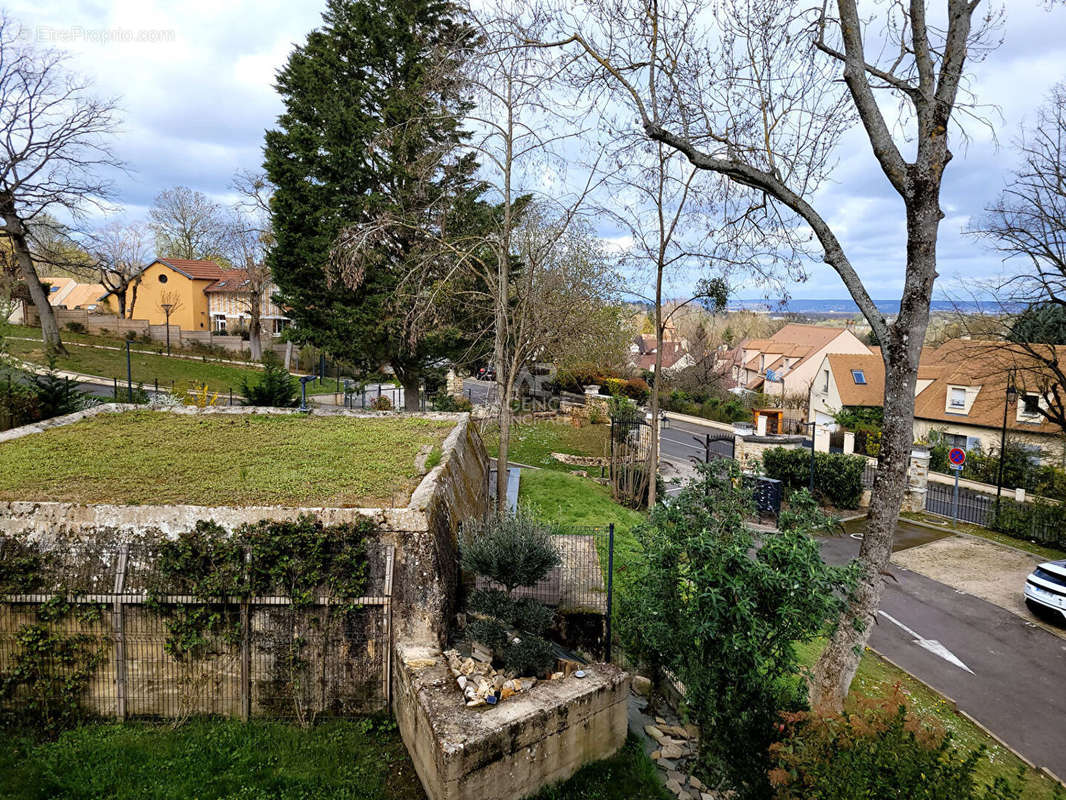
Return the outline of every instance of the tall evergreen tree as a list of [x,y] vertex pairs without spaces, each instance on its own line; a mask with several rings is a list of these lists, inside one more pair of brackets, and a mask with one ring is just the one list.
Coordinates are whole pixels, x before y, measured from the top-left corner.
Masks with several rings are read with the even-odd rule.
[[408,228],[378,242],[374,259],[355,275],[337,273],[331,266],[330,253],[341,231],[390,212],[412,219],[423,209],[427,227],[434,225],[442,206],[480,192],[472,177],[477,165],[472,157],[454,158],[464,136],[460,120],[468,108],[456,67],[471,34],[459,8],[446,0],[328,0],[321,28],[312,31],[278,74],[276,86],[286,106],[275,129],[266,133],[265,171],[276,188],[271,205],[276,244],[269,258],[281,302],[291,309],[295,337],[370,370],[390,365],[405,388],[407,409],[417,409],[419,381],[426,364],[455,353],[463,344],[459,328],[438,315],[421,315],[415,323],[409,311],[420,288],[403,279],[411,273],[407,260],[437,233]]

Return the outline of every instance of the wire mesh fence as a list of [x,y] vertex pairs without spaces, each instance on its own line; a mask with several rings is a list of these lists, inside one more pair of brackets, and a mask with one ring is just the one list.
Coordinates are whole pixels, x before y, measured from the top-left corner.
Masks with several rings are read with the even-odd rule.
[[[614,528],[613,524],[602,527],[556,527],[551,538],[559,557],[559,563],[542,580],[530,587],[520,587],[514,590],[513,597],[535,599],[554,610],[564,632],[580,632],[581,641],[576,643],[592,651],[603,653],[605,660],[611,660],[614,553]],[[477,576],[474,585],[475,589],[502,588],[485,577]]]
[[[118,544],[74,547],[38,559],[34,586],[0,596],[0,677],[26,673],[27,658],[36,658],[35,669],[52,681],[64,682],[87,664],[93,665],[79,701],[86,714],[103,717],[180,718],[205,715],[292,718],[304,722],[319,716],[355,716],[388,708],[389,645],[391,636],[392,547],[374,543],[368,548],[366,595],[348,603],[314,593],[310,603],[295,603],[284,593],[237,598],[192,596],[183,585],[160,586],[154,565],[157,553],[151,546]],[[21,686],[0,699],[0,710],[14,714],[41,687]],[[0,540],[0,564],[27,557],[9,540]],[[30,653],[27,643],[34,637],[52,642],[50,653]],[[74,647],[82,659],[70,658]]]

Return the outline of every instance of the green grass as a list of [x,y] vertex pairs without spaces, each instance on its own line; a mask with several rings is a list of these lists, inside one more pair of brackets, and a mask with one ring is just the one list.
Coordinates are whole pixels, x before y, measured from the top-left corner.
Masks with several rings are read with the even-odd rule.
[[[10,732],[0,734],[0,800],[144,800],[425,800],[425,796],[393,721],[381,717],[347,721],[331,721],[305,730],[282,722],[252,721],[194,720],[179,726],[106,723],[90,724],[63,734],[54,742],[36,743]],[[535,796],[537,800],[670,800],[651,762],[632,738],[614,757],[586,766],[565,783],[547,788]]]
[[[910,707],[916,712],[934,719],[951,735],[956,746],[970,752],[983,744],[987,749],[985,758],[978,767],[977,777],[986,783],[999,776],[1012,780],[1016,778],[1019,768],[1024,766],[1026,774],[1023,796],[1027,800],[1053,800],[1055,796],[1055,783],[1041,774],[1029,768],[1009,750],[1001,746],[970,721],[956,712],[944,697],[904,671],[897,668],[870,650],[865,650],[848,698],[848,706],[860,697],[885,697],[891,695],[895,685],[899,684],[909,699]],[[797,646],[801,662],[806,666],[813,666],[824,645],[823,640]]]
[[[149,349],[149,345],[134,343],[131,347],[131,371],[134,385],[143,384],[145,388],[153,388],[157,381],[160,388],[180,387],[187,383],[207,384],[211,392],[240,394],[243,380],[256,383],[262,374],[261,370],[252,366],[244,367],[220,362],[210,357],[179,357],[140,352]],[[78,345],[72,334],[65,334],[70,354],[57,356],[54,366],[59,370],[118,380],[121,388],[127,377],[125,341],[81,335],[78,339],[123,349],[113,350]],[[13,357],[44,366],[49,365],[42,342],[6,339],[6,351]],[[308,394],[330,394],[336,391],[336,382],[332,379],[308,384]]]
[[673,800],[674,796],[666,790],[659,777],[657,767],[645,754],[636,738],[630,737],[625,746],[613,757],[587,765],[565,783],[546,788],[534,796],[531,800]]
[[[576,467],[564,464],[551,457],[552,452],[591,457],[603,457],[609,454],[610,425],[586,425],[578,429],[569,423],[547,420],[528,424],[515,424],[512,429],[508,458],[511,462],[563,472],[585,469],[591,472],[597,468]],[[498,453],[498,430],[485,431],[484,440],[489,453],[494,456]]]
[[99,798],[114,800],[223,800],[424,800],[424,794],[392,720],[381,719],[326,723],[306,730],[279,722],[193,721],[177,727],[134,724],[96,724],[69,731],[53,742],[38,745],[11,735],[0,737],[0,797],[4,800],[88,800]]
[[996,543],[1013,547],[1026,551],[1048,560],[1057,560],[1066,559],[1066,551],[1036,543],[1032,541],[1018,538],[969,523],[961,522],[954,526],[949,522],[945,525],[936,524],[942,520],[922,513],[901,512],[900,517],[921,522],[928,522],[937,528],[949,531],[956,531],[976,536]]
[[422,445],[440,445],[454,423],[407,417],[380,418],[312,417],[301,415],[186,415],[140,410],[123,413],[109,413],[0,444],[0,498],[99,503],[226,505],[380,506],[406,504],[419,479],[414,460]]

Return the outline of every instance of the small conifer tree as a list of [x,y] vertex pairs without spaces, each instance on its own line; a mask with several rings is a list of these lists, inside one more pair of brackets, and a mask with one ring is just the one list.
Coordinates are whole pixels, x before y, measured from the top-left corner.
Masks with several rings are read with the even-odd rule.
[[275,353],[267,350],[262,359],[264,367],[263,373],[257,382],[251,383],[245,378],[242,382],[242,393],[245,398],[243,405],[286,408],[296,407],[299,402],[299,393],[296,381],[284,367]]

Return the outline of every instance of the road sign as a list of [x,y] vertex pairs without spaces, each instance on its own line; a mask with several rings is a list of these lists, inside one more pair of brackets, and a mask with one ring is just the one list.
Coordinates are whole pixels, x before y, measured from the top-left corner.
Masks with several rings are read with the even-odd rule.
[[962,470],[965,463],[966,457],[965,451],[960,448],[952,448],[948,454],[948,459],[950,463],[950,467],[956,470]]

